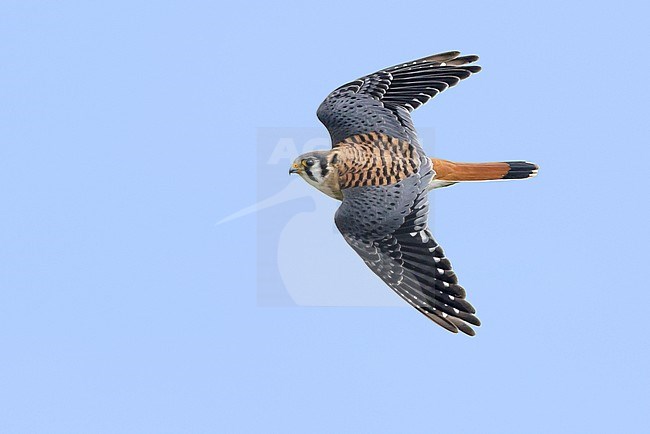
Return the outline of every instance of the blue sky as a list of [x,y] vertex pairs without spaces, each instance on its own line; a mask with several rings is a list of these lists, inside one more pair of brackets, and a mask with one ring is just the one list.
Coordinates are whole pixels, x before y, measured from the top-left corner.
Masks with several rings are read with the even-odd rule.
[[[319,432],[596,433],[648,431],[648,320],[648,152],[647,6],[641,2],[546,2],[535,5],[515,2],[424,2],[409,5],[377,1],[315,4],[274,4],[198,2],[52,2],[6,1],[0,7],[0,204],[0,433],[142,433]],[[437,157],[465,161],[528,159],[541,165],[539,177],[530,181],[457,186],[433,193],[431,223],[483,323],[475,338],[448,334],[408,307],[395,307],[396,297],[355,257],[330,224],[337,204],[287,177],[288,156],[268,160],[280,138],[293,139],[297,150],[326,136],[314,112],[328,92],[344,82],[392,64],[451,49],[479,54],[484,71],[436,98],[413,115],[429,152]],[[285,191],[289,200],[218,225],[226,216]]]

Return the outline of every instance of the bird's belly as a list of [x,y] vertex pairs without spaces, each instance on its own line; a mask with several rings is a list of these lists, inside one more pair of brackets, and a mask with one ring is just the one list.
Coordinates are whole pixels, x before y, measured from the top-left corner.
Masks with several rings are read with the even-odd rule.
[[449,186],[456,184],[456,182],[452,181],[447,181],[435,179],[435,177],[434,176],[428,185],[427,190],[430,191],[434,189],[441,188]]

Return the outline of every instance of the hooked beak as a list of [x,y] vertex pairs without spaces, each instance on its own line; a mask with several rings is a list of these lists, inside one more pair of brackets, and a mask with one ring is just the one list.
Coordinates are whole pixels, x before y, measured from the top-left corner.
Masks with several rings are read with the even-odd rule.
[[298,164],[294,163],[290,169],[289,170],[289,174],[298,173],[302,172]]

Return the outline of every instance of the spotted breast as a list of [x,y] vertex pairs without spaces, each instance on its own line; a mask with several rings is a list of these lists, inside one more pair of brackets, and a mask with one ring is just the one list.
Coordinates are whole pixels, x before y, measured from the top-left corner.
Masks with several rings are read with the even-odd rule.
[[335,168],[338,173],[337,181],[340,190],[354,187],[392,185],[416,173],[422,163],[422,159],[415,147],[408,142],[379,133],[369,133],[352,136],[335,145],[328,158],[331,167]]

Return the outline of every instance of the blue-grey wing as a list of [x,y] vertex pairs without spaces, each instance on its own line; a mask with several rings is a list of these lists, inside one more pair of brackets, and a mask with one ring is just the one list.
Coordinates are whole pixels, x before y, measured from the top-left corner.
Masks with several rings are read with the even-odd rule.
[[343,201],[335,216],[335,223],[347,242],[361,257],[369,268],[403,299],[430,319],[451,332],[461,331],[469,335],[475,334],[469,324],[479,326],[480,322],[474,314],[476,310],[465,299],[465,291],[460,285],[442,249],[431,236],[427,222],[429,205],[426,187],[434,173],[429,168],[392,185],[355,187],[343,190]]
[[409,113],[436,95],[480,70],[479,66],[469,64],[479,59],[474,55],[460,57],[457,51],[434,55],[381,70],[346,84],[331,92],[318,108],[317,116],[329,131],[334,145],[353,135],[375,132],[408,141],[414,145],[419,146],[416,133]]

